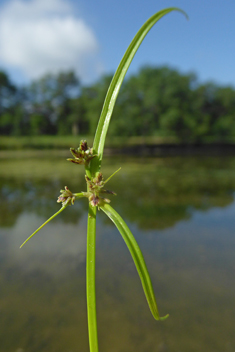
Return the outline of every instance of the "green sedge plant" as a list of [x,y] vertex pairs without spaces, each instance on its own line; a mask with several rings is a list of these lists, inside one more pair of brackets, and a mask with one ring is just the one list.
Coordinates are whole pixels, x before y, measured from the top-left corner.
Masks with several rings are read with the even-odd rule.
[[167,318],[168,314],[163,317],[160,317],[150,277],[141,251],[133,235],[125,222],[122,218],[113,208],[110,204],[110,199],[107,198],[108,195],[115,195],[114,192],[106,189],[106,184],[109,180],[118,170],[113,173],[108,179],[104,180],[101,170],[105,141],[110,121],[117,97],[122,83],[131,62],[140,45],[147,34],[157,21],[167,14],[173,11],[177,11],[182,13],[187,16],[181,9],[172,7],[162,10],[155,14],[147,20],[134,37],[123,57],[114,75],[108,90],[101,113],[96,132],[92,148],[88,147],[87,142],[82,140],[78,149],[70,148],[73,158],[67,160],[85,167],[85,178],[87,185],[86,191],[78,193],[72,193],[67,186],[62,190],[57,202],[62,205],[59,211],[52,216],[43,224],[30,236],[25,241],[20,248],[43,227],[60,213],[66,209],[69,205],[73,205],[76,199],[84,197],[88,199],[87,243],[86,270],[87,311],[88,317],[88,327],[90,352],[98,352],[97,320],[96,315],[95,273],[96,239],[96,220],[97,208],[105,213],[116,226],[124,240],[131,254],[141,281],[143,288],[151,313],[156,320],[163,320]]

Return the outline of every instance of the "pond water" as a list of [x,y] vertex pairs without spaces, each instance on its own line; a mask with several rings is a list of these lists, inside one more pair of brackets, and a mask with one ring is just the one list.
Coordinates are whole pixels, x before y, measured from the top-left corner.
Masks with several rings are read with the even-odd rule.
[[[121,170],[110,180],[108,188],[119,194],[112,198],[111,204],[126,220],[142,249],[152,280],[161,316],[169,313],[170,317],[165,322],[156,322],[151,315],[132,259],[121,237],[108,218],[102,213],[98,212],[97,235],[97,308],[100,351],[105,352],[189,352],[231,352],[235,350],[235,204],[234,200],[235,182],[235,157],[202,157],[146,158],[106,158],[102,171],[106,178],[121,166]],[[66,185],[74,192],[85,191],[84,171],[82,167],[65,161],[66,153],[56,152],[1,152],[0,157],[0,320],[0,352],[88,352],[88,343],[86,313],[85,280],[87,201],[83,198],[67,209],[45,227],[20,250],[20,245],[38,226],[60,208],[56,201],[60,190]]]

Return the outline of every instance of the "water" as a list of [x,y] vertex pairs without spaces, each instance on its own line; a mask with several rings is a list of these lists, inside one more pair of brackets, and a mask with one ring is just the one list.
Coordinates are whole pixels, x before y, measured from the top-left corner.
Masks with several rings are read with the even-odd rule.
[[[158,352],[169,351],[231,352],[235,350],[235,284],[234,280],[235,264],[235,204],[234,200],[235,180],[235,157],[205,158],[176,157],[169,158],[141,159],[137,158],[105,160],[103,171],[106,178],[121,165],[122,169],[109,183],[109,188],[119,195],[112,198],[112,206],[124,217],[134,234],[144,254],[156,294],[160,315],[170,314],[169,319],[161,323],[154,321],[147,305],[138,276],[127,248],[118,232],[104,214],[98,212],[97,237],[97,307],[100,351],[125,352]],[[65,162],[65,157],[54,151],[50,158],[47,153],[0,153],[0,269],[0,352],[88,352],[85,286],[85,274],[87,203],[85,199],[77,200],[74,206],[68,208],[41,231],[20,250],[19,246],[35,229],[58,209],[56,201],[59,191],[66,185],[74,192],[85,190],[83,167]]]

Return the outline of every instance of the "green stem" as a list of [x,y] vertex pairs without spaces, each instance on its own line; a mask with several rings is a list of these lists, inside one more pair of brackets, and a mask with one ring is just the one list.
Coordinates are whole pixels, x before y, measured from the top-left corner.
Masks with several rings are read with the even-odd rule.
[[90,348],[90,352],[98,352],[98,342],[97,329],[96,306],[95,281],[95,265],[96,233],[96,208],[89,204],[88,220],[87,235],[87,255],[86,274],[87,296],[87,304],[88,322],[89,342]]

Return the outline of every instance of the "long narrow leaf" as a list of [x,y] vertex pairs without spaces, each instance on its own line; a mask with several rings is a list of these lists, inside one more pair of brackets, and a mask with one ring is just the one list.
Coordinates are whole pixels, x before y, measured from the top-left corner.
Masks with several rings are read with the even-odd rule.
[[53,215],[48,219],[36,230],[24,241],[20,247],[21,249],[26,243],[27,241],[28,243],[29,239],[30,239],[39,231],[48,223],[60,213],[67,207],[67,205],[62,207],[61,206],[60,210]]
[[90,162],[97,167],[97,160],[100,165],[102,159],[105,140],[115,102],[119,92],[121,85],[132,60],[136,53],[140,45],[145,37],[149,31],[155,24],[155,23],[165,15],[173,11],[178,11],[182,13],[187,17],[185,12],[178,8],[173,7],[171,8],[163,9],[155,14],[147,20],[137,33],[130,44],[121,61],[114,75],[107,93],[104,103],[99,122],[97,127],[96,134],[94,140],[93,147],[99,158],[95,158]]
[[155,297],[151,281],[145,262],[144,258],[140,249],[133,235],[125,222],[121,217],[109,204],[104,204],[106,205],[100,207],[104,212],[113,222],[116,226],[123,238],[131,254],[135,264],[141,280],[142,284],[151,312],[153,316],[156,320],[164,320],[169,316],[160,317],[159,314]]

